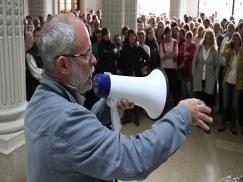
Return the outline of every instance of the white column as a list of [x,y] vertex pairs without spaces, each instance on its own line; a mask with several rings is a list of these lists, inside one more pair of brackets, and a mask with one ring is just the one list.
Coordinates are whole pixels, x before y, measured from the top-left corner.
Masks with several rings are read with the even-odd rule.
[[115,34],[121,34],[121,30],[124,25],[124,0],[102,0],[102,27],[106,27],[110,29],[112,36]]
[[86,5],[85,0],[79,0],[80,2],[80,11],[81,13],[85,13],[86,11]]
[[176,17],[180,18],[182,17],[181,12],[181,0],[170,0],[170,18],[172,18],[176,16]]
[[138,6],[138,1],[136,0],[124,0],[124,11],[125,9],[124,16],[125,16],[124,21],[125,26],[127,26],[132,29],[137,29],[137,22]]
[[186,1],[186,14],[190,16],[197,17],[198,13],[198,1],[200,0],[183,0]]
[[23,130],[24,122],[24,114],[26,107],[25,74],[24,39],[23,25],[24,5],[24,0],[0,0],[0,171],[1,181],[9,182],[18,181],[21,179],[25,179],[25,163],[24,140],[24,134]]
[[24,0],[24,16],[25,18],[28,14],[29,16],[29,5],[28,0]]
[[[34,17],[45,16],[46,12],[45,11],[46,0],[28,0],[29,4],[29,14]],[[49,1],[51,0],[47,0]]]

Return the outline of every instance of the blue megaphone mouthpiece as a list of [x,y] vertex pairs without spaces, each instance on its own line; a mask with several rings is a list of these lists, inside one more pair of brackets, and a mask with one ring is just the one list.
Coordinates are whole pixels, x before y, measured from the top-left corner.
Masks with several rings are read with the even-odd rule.
[[110,92],[111,84],[110,76],[105,74],[100,74],[102,73],[95,75],[93,82],[93,89],[96,96],[104,98],[107,98]]

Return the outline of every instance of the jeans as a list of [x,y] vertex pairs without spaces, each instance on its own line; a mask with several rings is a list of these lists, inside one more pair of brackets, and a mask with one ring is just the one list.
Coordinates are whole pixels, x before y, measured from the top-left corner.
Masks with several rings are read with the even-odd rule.
[[169,69],[165,68],[164,70],[167,76],[169,84],[169,93],[172,97],[174,106],[175,105],[177,105],[179,101],[178,94],[179,90],[178,89],[178,85],[175,83],[177,83],[176,80],[176,69]]
[[204,101],[205,104],[213,110],[214,102],[214,94],[209,94],[205,92],[204,91],[205,87],[205,83],[206,83],[203,79],[202,81],[202,91],[198,91],[193,94],[195,94],[195,98],[199,99],[203,101]]
[[237,90],[235,85],[226,82],[224,86],[223,95],[223,109],[222,120],[224,124],[231,116],[231,125],[235,125],[236,123],[237,118],[239,113],[239,99],[240,91]]
[[193,96],[193,92],[192,81],[188,81],[187,79],[183,79],[181,80],[182,88],[182,97],[183,99],[192,98]]

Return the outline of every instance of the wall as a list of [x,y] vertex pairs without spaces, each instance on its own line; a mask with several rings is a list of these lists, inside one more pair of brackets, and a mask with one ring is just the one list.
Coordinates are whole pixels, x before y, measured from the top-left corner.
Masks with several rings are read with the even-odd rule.
[[99,8],[101,8],[102,4],[102,0],[93,0],[89,1],[91,0],[87,1],[87,0],[85,2],[85,7],[86,11],[90,11],[88,10],[93,9],[94,11],[98,9]]
[[29,5],[28,0],[24,0],[24,16],[25,18],[28,14],[29,16]]
[[54,14],[54,11],[52,11],[56,8],[52,6],[54,5],[53,4],[54,0],[50,1],[51,0],[45,0],[45,15],[43,16],[47,17],[48,14]]
[[182,15],[186,14],[190,16],[197,17],[198,7],[198,0],[184,0],[185,2],[185,7],[184,5],[185,11],[182,10]]

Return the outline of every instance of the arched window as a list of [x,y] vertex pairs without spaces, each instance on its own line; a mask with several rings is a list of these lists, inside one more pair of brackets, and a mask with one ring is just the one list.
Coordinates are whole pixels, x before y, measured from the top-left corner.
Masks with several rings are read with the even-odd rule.
[[58,13],[63,13],[70,12],[74,11],[79,8],[79,1],[77,0],[58,0]]

